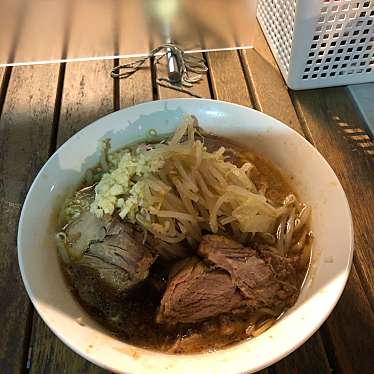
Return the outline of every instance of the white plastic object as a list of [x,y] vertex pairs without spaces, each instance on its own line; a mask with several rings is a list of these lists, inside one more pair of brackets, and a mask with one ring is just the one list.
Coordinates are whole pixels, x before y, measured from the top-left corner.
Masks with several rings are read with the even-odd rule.
[[374,0],[258,0],[257,18],[288,86],[294,90],[361,83],[374,82]]

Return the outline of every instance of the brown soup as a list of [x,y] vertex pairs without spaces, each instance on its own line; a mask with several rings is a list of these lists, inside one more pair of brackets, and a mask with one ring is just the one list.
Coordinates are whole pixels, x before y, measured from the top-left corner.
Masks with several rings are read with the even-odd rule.
[[[270,327],[288,307],[295,302],[307,270],[308,264],[301,252],[288,254],[285,260],[287,264],[283,267],[278,255],[274,260],[266,249],[267,242],[255,235],[247,245],[257,251],[262,265],[272,268],[279,265],[281,269],[291,269],[279,282],[288,282],[294,289],[290,300],[281,304],[279,308],[269,309],[266,305],[234,313],[225,313],[193,323],[157,323],[157,316],[160,310],[160,303],[170,280],[170,272],[174,264],[157,258],[150,268],[148,277],[125,294],[115,294],[103,284],[102,279],[90,270],[82,267],[77,272],[73,263],[66,264],[61,260],[64,273],[73,293],[87,313],[102,324],[113,334],[127,343],[140,347],[171,353],[191,353],[215,350],[255,336]],[[266,189],[265,196],[275,205],[281,205],[287,196],[295,193],[281,173],[269,162],[222,139],[212,136],[206,136],[204,141],[210,151],[217,150],[221,145],[225,146],[230,160],[239,166],[248,160],[256,166],[252,172],[251,176],[258,189]],[[213,265],[211,271],[216,271]]]

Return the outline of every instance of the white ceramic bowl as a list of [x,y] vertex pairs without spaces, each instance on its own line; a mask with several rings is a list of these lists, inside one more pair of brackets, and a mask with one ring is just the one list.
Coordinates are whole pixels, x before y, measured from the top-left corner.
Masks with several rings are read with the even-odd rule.
[[[229,373],[254,372],[272,364],[299,347],[318,329],[331,312],[339,298],[347,280],[351,264],[353,248],[353,234],[350,210],[343,190],[334,172],[315,148],[293,130],[276,120],[257,111],[229,103],[209,100],[189,99],[175,99],[141,104],[103,117],[82,130],[61,146],[42,168],[28,192],[21,214],[18,235],[18,250],[19,264],[26,289],[37,311],[49,327],[63,342],[80,355],[98,365],[113,371],[123,373]],[[150,129],[156,129],[158,133],[170,133],[179,124],[184,113],[195,114],[204,129],[231,139],[268,158],[293,180],[294,186],[303,200],[313,208],[312,227],[315,237],[312,267],[297,303],[269,330],[253,340],[245,341],[229,348],[210,353],[189,355],[170,355],[142,349],[124,343],[112,337],[86,314],[70,293],[65,283],[59,266],[54,240],[56,213],[64,196],[79,183],[85,170],[98,162],[98,143],[100,139],[111,138],[113,147],[117,148],[145,137]]]

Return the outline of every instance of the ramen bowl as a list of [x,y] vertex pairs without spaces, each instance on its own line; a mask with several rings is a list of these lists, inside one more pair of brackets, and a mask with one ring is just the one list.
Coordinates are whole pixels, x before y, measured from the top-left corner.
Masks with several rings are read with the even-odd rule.
[[[334,172],[317,150],[300,135],[282,123],[264,114],[248,108],[220,101],[193,99],[175,99],[141,104],[106,116],[96,121],[79,132],[58,149],[39,172],[28,193],[21,214],[18,233],[18,252],[19,264],[25,286],[30,298],[39,314],[52,331],[69,347],[84,358],[106,369],[120,373],[230,373],[255,372],[281,359],[302,345],[324,322],[336,304],[344,288],[351,266],[353,247],[353,236],[351,215],[345,194]],[[180,124],[185,113],[195,115],[203,129],[230,140],[251,150],[272,162],[290,181],[302,200],[312,207],[311,227],[314,236],[311,265],[297,302],[270,329],[253,339],[240,342],[227,348],[211,352],[185,355],[172,355],[144,349],[127,344],[114,337],[87,314],[72,295],[64,279],[59,263],[54,239],[56,230],[57,213],[65,196],[77,187],[87,169],[94,166],[99,160],[99,141],[110,137],[113,149],[145,139],[156,134],[169,134]]]

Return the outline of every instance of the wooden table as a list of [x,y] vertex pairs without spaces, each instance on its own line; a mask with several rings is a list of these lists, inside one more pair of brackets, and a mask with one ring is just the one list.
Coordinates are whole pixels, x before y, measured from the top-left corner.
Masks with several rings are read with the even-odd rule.
[[[76,132],[94,120],[111,112],[145,101],[187,96],[154,84],[157,77],[166,73],[162,65],[154,69],[144,69],[127,80],[112,80],[110,70],[118,61],[102,61],[26,66],[0,69],[0,212],[0,327],[0,372],[5,374],[20,373],[86,373],[97,374],[106,372],[76,355],[53,335],[35,312],[25,292],[18,267],[16,248],[16,236],[19,214],[26,192],[41,166],[58,147]],[[254,50],[204,53],[209,69],[209,75],[193,90],[203,97],[235,102],[262,111],[282,121],[304,136],[323,154],[338,176],[348,197],[355,227],[355,251],[352,269],[346,288],[338,304],[324,325],[299,350],[262,372],[272,374],[307,373],[373,373],[374,324],[373,320],[374,198],[374,145],[366,133],[364,126],[344,87],[292,92],[287,89],[262,34],[258,35]]]

